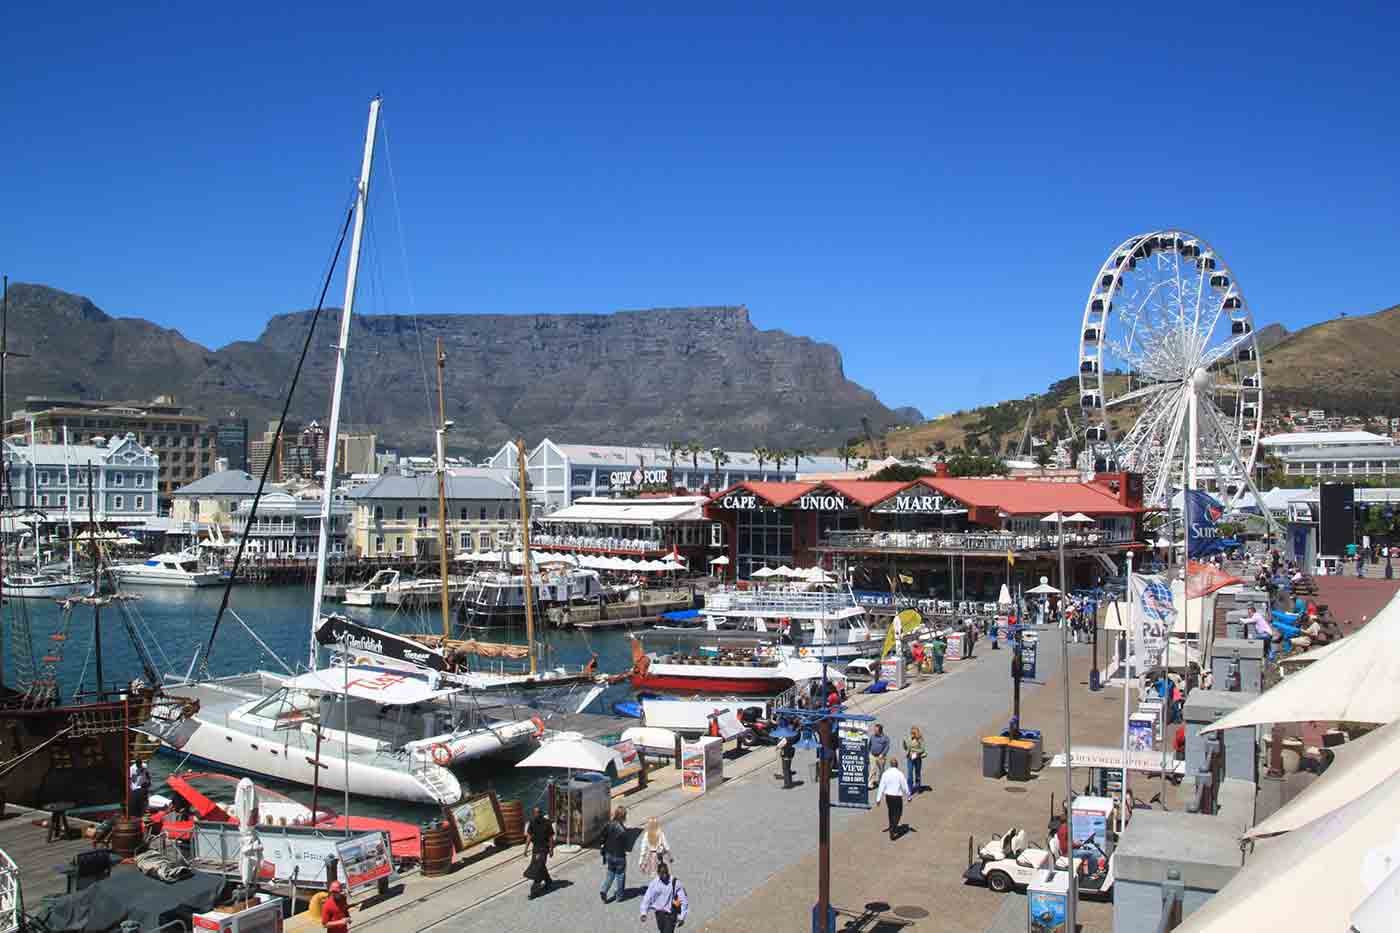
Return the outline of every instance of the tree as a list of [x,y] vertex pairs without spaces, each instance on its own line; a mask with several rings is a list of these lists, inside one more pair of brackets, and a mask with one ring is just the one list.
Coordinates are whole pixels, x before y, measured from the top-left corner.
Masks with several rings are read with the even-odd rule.
[[715,482],[719,483],[719,475],[723,466],[731,460],[723,448],[717,447],[710,450],[709,454],[714,464],[716,473]]
[[770,454],[775,463],[775,469],[781,473],[783,462],[787,459],[788,453],[787,449],[778,448],[770,451]]
[[769,461],[771,457],[771,453],[768,448],[760,446],[755,446],[752,451],[757,461],[758,471],[761,477],[763,471],[763,467],[765,463]]
[[977,453],[955,453],[947,459],[948,474],[953,477],[976,477],[1003,474],[1007,472],[1005,465],[997,456],[988,456]]
[[1035,460],[1042,474],[1043,474],[1050,464],[1051,458],[1050,448],[1048,444],[1042,444],[1036,451],[1035,456]]
[[905,464],[899,463],[884,467],[870,478],[877,481],[910,482],[924,476],[935,475],[933,471],[915,464]]
[[687,446],[684,441],[673,440],[668,443],[667,448],[668,453],[672,470],[675,469],[678,456],[686,450]]
[[800,459],[805,456],[810,459],[811,455],[811,451],[801,448],[792,448],[789,452],[793,459],[793,464],[795,469],[800,466]]
[[849,441],[845,444],[837,449],[837,455],[841,457],[843,462],[843,469],[849,470],[851,460],[857,457],[859,453],[859,449]]
[[692,479],[696,479],[699,469],[698,465],[700,454],[706,450],[700,442],[692,441],[686,445],[684,452],[691,457],[693,468]]

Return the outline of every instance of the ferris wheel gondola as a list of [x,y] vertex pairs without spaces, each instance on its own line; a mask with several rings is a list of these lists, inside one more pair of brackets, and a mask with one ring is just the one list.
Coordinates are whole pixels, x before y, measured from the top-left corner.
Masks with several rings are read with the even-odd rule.
[[[1243,494],[1255,462],[1263,417],[1263,377],[1253,318],[1235,274],[1207,241],[1186,231],[1166,230],[1132,236],[1114,249],[1095,276],[1085,305],[1079,337],[1078,372],[1080,406],[1085,424],[1085,468],[1130,470],[1144,475],[1144,505],[1165,508],[1181,483],[1209,491],[1232,503]],[[1125,431],[1119,422],[1133,419]]]

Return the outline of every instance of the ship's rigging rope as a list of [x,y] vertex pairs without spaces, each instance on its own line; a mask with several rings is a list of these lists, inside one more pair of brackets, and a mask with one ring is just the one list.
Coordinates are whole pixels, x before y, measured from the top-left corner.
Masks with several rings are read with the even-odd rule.
[[[319,298],[285,397],[283,407],[275,430],[271,449],[275,451],[280,441],[298,383],[311,346],[339,258],[353,221],[355,198],[348,210],[332,257],[324,278]],[[254,521],[275,457],[269,456],[265,462],[251,506],[245,532],[240,537],[230,575],[223,592],[219,609],[203,652],[202,673],[207,678],[210,672],[209,663],[216,636],[224,616],[228,609],[233,586],[236,581],[250,535],[246,533],[247,528]]]

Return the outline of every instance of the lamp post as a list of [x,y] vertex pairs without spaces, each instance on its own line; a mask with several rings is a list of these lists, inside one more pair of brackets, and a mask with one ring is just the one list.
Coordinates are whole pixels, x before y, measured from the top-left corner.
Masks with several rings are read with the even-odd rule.
[[[1065,777],[1064,818],[1066,825],[1070,823],[1072,812],[1071,804],[1073,792],[1069,657],[1067,632],[1062,627],[1060,632],[1063,697],[1063,713]],[[1077,878],[1074,853],[1072,844],[1067,855],[1069,862],[1069,876],[1068,895],[1066,899],[1066,930],[1076,930],[1077,904]],[[1057,527],[1057,546],[1060,582],[1059,592],[1062,605],[1066,597],[1066,573],[1064,551],[1064,515],[1057,512],[1042,519],[1043,522],[1054,522]],[[1054,590],[1043,577],[1041,587],[1048,591]],[[1124,773],[1126,781],[1126,766]]]

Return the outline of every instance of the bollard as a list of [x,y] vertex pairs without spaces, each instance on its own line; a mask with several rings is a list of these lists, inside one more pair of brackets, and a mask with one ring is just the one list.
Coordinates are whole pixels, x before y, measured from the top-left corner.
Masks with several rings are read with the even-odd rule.
[[648,762],[647,755],[644,750],[639,750],[639,758],[640,770],[638,778],[638,783],[639,789],[645,789],[648,785]]
[[682,746],[682,738],[678,733],[674,738],[674,766],[676,770],[682,770],[681,752]]

